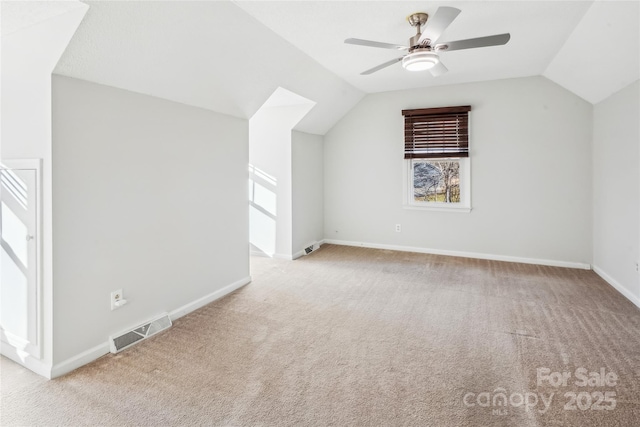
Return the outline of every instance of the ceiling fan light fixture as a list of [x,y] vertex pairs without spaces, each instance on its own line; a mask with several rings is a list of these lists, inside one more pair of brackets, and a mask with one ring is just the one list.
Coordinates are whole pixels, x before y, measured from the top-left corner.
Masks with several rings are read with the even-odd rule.
[[439,61],[439,56],[435,53],[430,50],[424,49],[417,49],[405,56],[402,60],[402,65],[406,70],[411,71],[422,71],[430,69],[437,65]]

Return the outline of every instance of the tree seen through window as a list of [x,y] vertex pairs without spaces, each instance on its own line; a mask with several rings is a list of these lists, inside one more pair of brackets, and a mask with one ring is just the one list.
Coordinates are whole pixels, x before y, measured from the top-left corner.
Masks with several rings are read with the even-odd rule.
[[460,164],[459,160],[444,159],[442,160],[435,160],[413,161],[413,187],[414,201],[452,203],[460,203]]

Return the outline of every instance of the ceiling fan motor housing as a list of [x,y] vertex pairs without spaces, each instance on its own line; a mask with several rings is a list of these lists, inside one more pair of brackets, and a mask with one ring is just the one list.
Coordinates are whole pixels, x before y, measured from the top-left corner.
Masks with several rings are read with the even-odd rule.
[[[425,25],[428,19],[428,14],[422,12],[418,12],[410,15],[406,18],[410,25],[416,28],[416,35],[410,38],[409,43],[409,47],[414,47],[419,45],[419,40],[421,36],[421,27]],[[422,44],[428,44],[427,42]]]

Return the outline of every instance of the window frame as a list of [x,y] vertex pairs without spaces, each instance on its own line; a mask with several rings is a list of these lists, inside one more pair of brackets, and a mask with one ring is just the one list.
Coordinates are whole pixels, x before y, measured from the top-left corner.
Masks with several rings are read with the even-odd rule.
[[[471,193],[470,184],[471,162],[469,157],[450,157],[439,159],[403,159],[403,172],[405,179],[403,179],[403,208],[408,209],[467,213],[471,211]],[[455,203],[439,202],[417,201],[414,199],[413,172],[413,163],[420,162],[443,161],[459,161],[460,167],[459,171],[460,189],[460,202]]]
[[[410,110],[402,110],[404,120],[403,199],[403,208],[410,209],[469,213],[471,209],[471,144],[469,112],[472,106],[466,105],[464,106],[414,109]],[[414,193],[414,163],[420,162],[458,161],[460,165],[459,171],[460,201],[454,203],[427,201],[416,201]],[[451,125],[451,116],[466,114],[462,121],[461,134],[442,131],[436,127],[436,138],[430,138],[424,131],[424,122],[437,122],[438,116],[444,115],[442,127],[444,128]],[[452,153],[445,149],[455,141],[460,141],[459,152]],[[433,115],[421,123],[419,127],[413,128],[417,118],[423,117]],[[435,151],[431,151],[431,140]],[[462,119],[457,118],[457,123]],[[439,140],[438,136],[444,138]]]

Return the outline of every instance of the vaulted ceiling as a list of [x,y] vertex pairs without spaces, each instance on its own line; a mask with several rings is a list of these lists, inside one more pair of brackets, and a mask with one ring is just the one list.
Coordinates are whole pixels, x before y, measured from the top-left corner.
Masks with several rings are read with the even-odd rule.
[[[592,103],[597,103],[618,90],[640,78],[640,3],[636,1],[351,1],[239,1],[235,3],[276,33],[350,84],[367,93],[528,76],[544,75]],[[441,53],[440,58],[449,70],[445,75],[434,77],[427,72],[408,72],[396,64],[370,75],[359,75],[362,71],[401,56],[404,52],[343,44],[344,39],[351,37],[405,45],[416,30],[408,24],[406,17],[415,12],[427,12],[432,18],[440,6],[454,7],[463,11],[444,32],[438,43],[510,32],[512,38],[507,45]]]
[[[297,128],[307,132],[323,134],[367,93],[527,76],[544,75],[593,104],[640,78],[640,2],[634,1],[304,1],[86,1],[90,8],[56,69],[56,73],[159,97],[249,119],[279,86],[317,103]],[[419,11],[433,15],[439,6],[453,6],[463,11],[446,30],[440,40],[448,41],[509,32],[512,38],[507,45],[442,53],[441,58],[450,72],[435,78],[427,72],[408,73],[398,63],[368,76],[361,76],[359,72],[402,55],[398,51],[346,45],[344,39],[352,37],[405,45],[415,31],[406,21],[406,15]],[[29,6],[8,8],[3,4],[2,30],[19,28],[21,20],[37,21],[64,11],[69,2],[26,2]],[[51,4],[61,4],[57,12]]]
[[[325,67],[364,92],[377,92],[456,83],[536,75],[541,75],[591,5],[587,2],[559,2],[552,4],[546,2],[528,1],[420,2],[280,2],[276,8],[271,2],[241,1],[238,5],[278,34],[309,55]],[[445,31],[439,42],[472,38],[509,32],[512,38],[507,45],[441,53],[440,58],[450,71],[436,78],[428,72],[406,72],[399,63],[370,75],[360,76],[361,72],[382,63],[401,56],[404,52],[343,44],[344,39],[351,37],[404,45],[416,31],[405,18],[413,12],[427,12],[431,18],[440,6],[453,6],[463,11]]]
[[283,87],[316,103],[313,109],[297,127],[311,133],[323,134],[363,96],[361,92],[322,66],[229,1],[98,1],[87,3],[90,8],[55,70],[56,73],[155,96],[240,117],[250,118],[278,87]]

